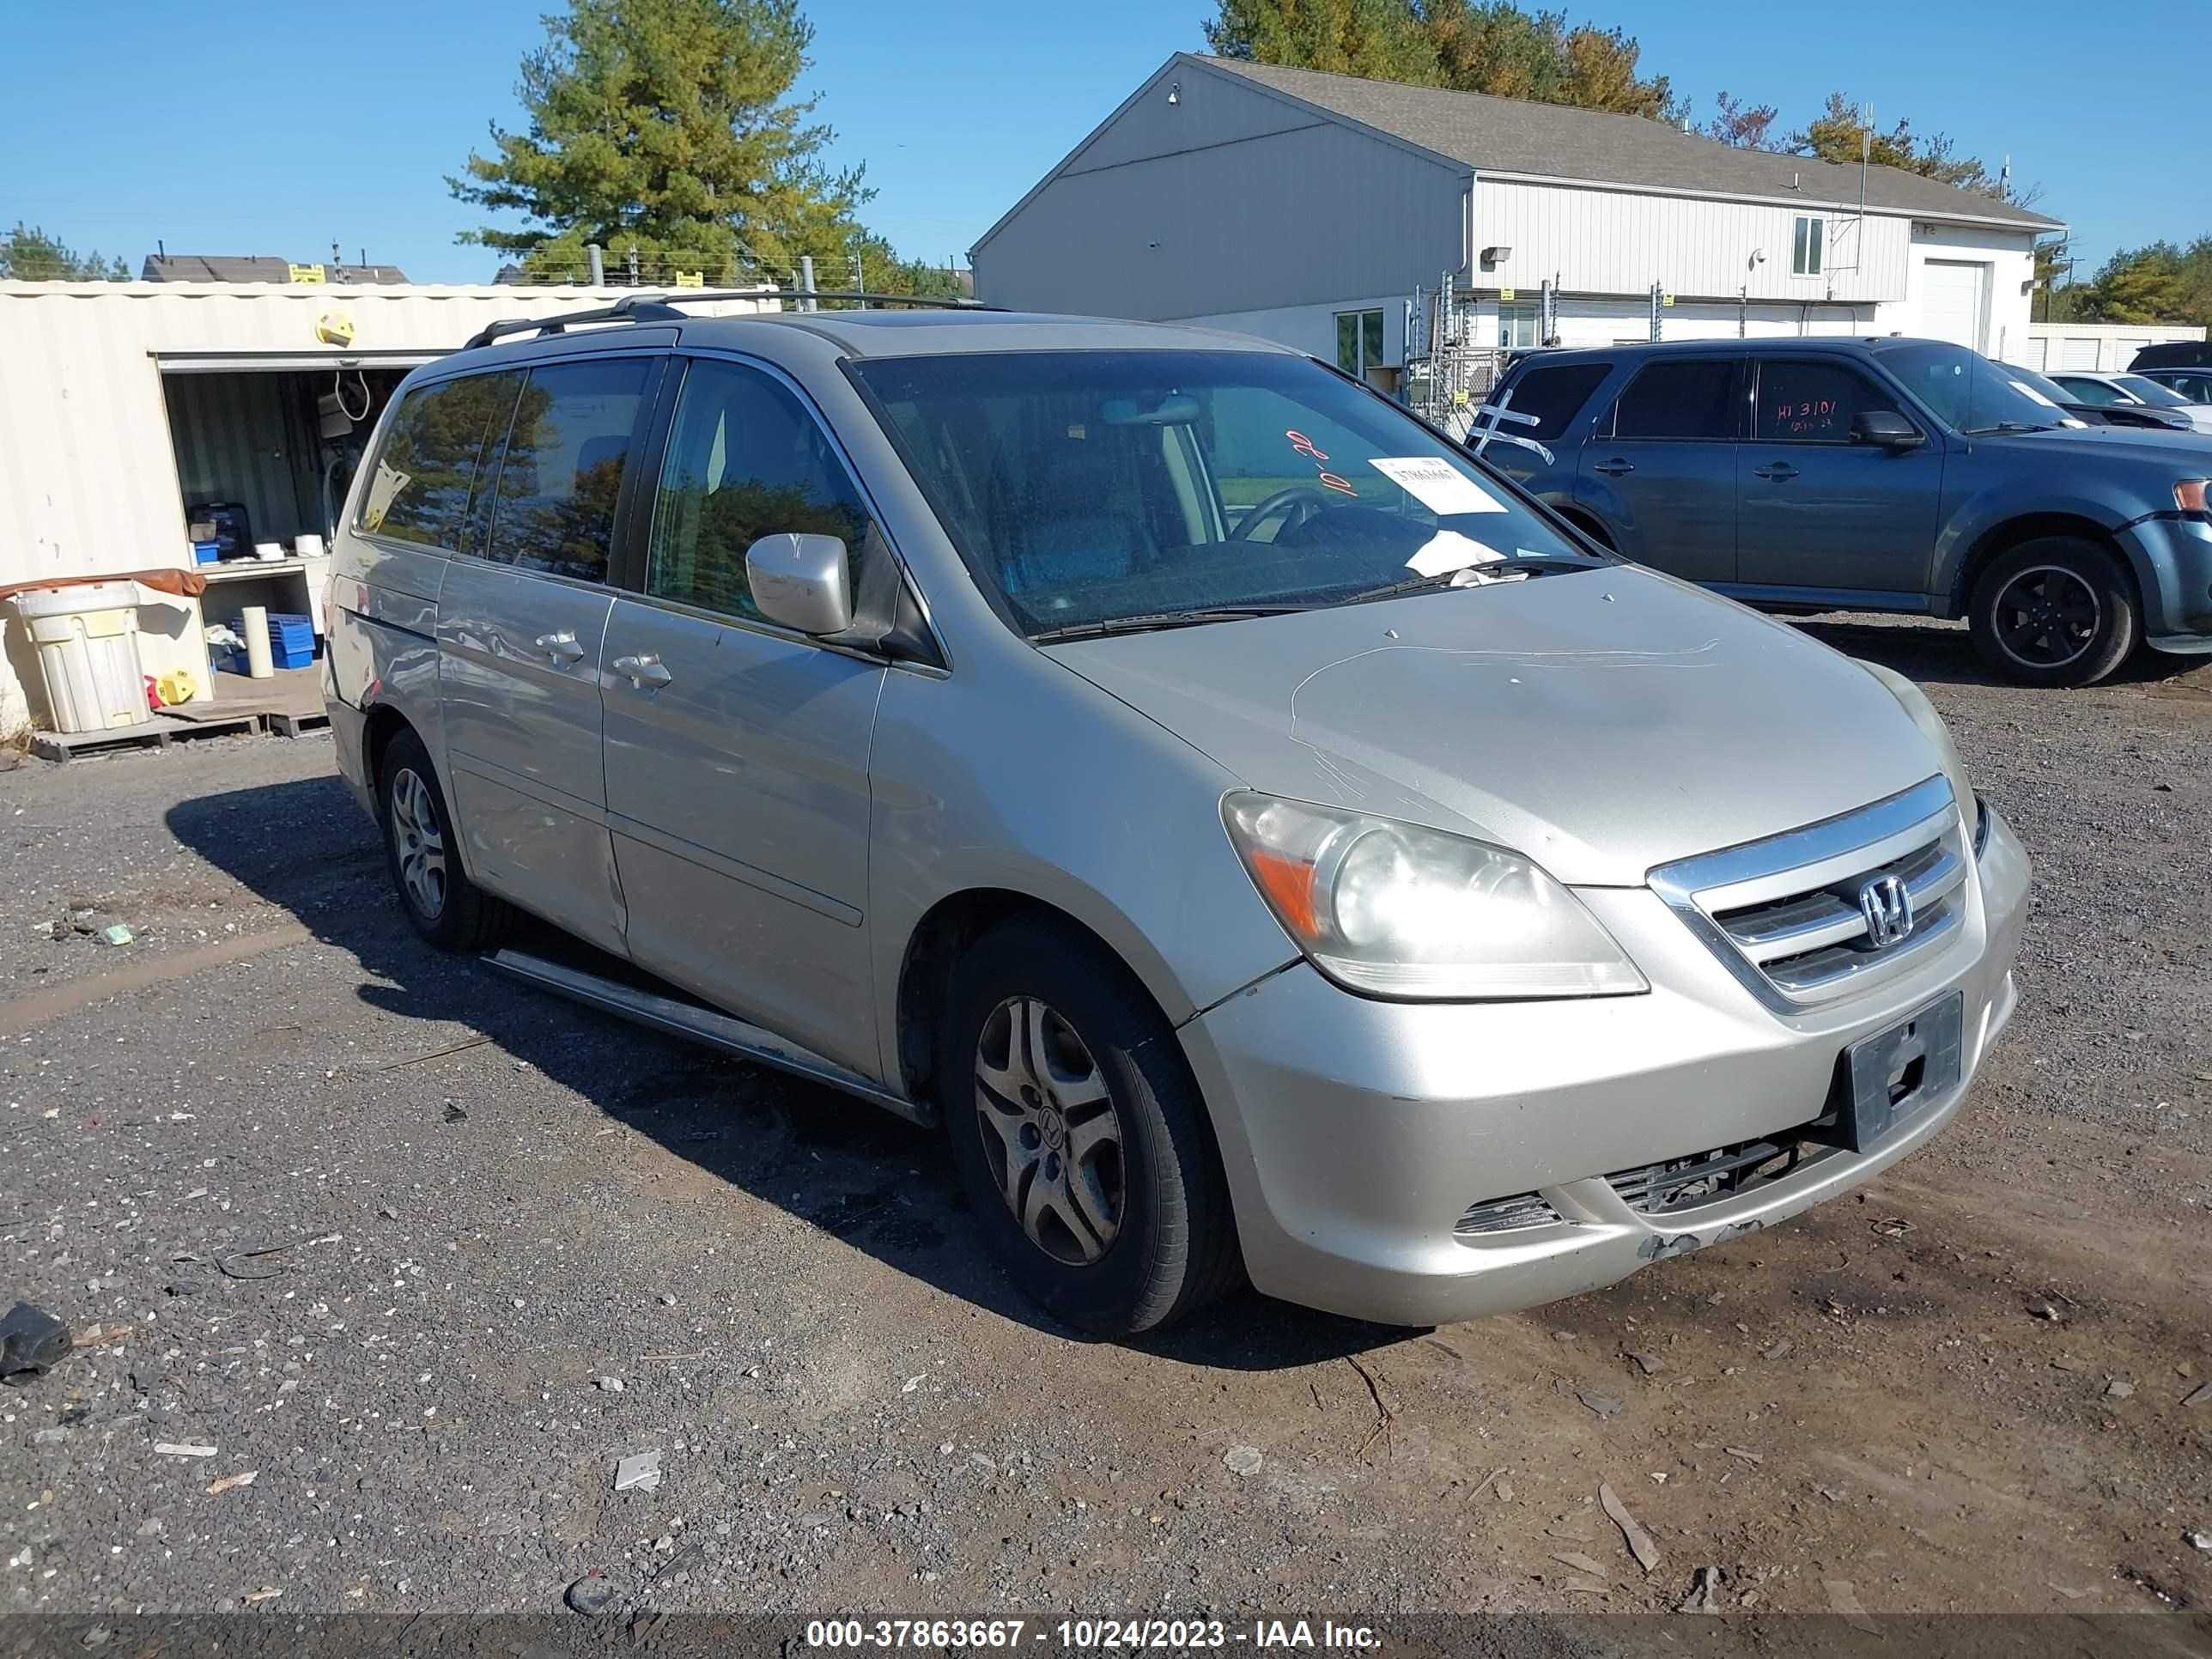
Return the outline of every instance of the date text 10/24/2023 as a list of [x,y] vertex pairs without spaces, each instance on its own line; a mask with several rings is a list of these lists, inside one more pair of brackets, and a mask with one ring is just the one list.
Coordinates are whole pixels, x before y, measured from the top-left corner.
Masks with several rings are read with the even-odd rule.
[[895,1619],[811,1620],[805,1628],[806,1646],[823,1650],[945,1649],[1020,1650],[1033,1644],[1073,1650],[1184,1650],[1234,1649],[1371,1651],[1382,1647],[1382,1638],[1371,1626],[1301,1619],[1257,1619],[1242,1626],[1218,1620],[1076,1619],[1044,1621],[1021,1620]]

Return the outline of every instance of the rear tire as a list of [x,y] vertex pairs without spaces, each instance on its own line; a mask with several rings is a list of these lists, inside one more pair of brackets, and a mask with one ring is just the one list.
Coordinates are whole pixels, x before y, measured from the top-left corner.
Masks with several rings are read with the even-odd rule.
[[396,733],[383,752],[379,769],[378,799],[390,871],[401,907],[417,933],[428,942],[448,951],[475,951],[489,947],[507,930],[514,915],[508,906],[475,886],[461,866],[452,818],[425,746],[411,730]]
[[1187,1316],[1239,1283],[1243,1275],[1226,1185],[1203,1103],[1172,1029],[1120,962],[1087,937],[1047,921],[1019,918],[987,933],[957,963],[939,1042],[938,1091],[956,1170],[985,1238],[1021,1291],[1058,1319],[1086,1331],[1115,1338],[1147,1331]]
[[2140,606],[2131,574],[2110,550],[2084,538],[2059,536],[2030,539],[1998,557],[1977,580],[1969,605],[1970,629],[1977,652],[1990,670],[2024,684],[2072,688],[2094,684],[2110,675],[2132,652],[2140,636]]

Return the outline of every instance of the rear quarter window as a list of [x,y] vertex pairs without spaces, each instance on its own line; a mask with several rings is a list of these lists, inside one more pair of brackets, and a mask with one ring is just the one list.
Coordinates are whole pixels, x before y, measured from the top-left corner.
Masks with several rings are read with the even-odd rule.
[[1534,426],[1516,422],[1505,423],[1502,430],[1540,439],[1558,437],[1583,411],[1594,393],[1613,371],[1611,362],[1590,362],[1531,368],[1504,387],[1511,411],[1534,417]]
[[394,410],[372,469],[357,520],[361,531],[390,538],[452,550],[459,548],[462,527],[479,460],[504,432],[522,377],[512,372],[471,376],[410,390]]

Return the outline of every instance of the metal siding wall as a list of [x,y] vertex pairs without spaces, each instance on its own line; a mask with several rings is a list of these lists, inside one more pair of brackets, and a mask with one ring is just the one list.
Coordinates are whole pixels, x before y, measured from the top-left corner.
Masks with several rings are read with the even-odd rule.
[[1345,295],[1405,294],[1462,264],[1461,216],[1467,174],[1340,126],[1310,126],[1245,142],[1060,176],[975,252],[979,298],[1012,307],[1156,319],[1333,302]]
[[[1068,173],[1087,172],[1322,124],[1323,118],[1224,76],[1171,67],[1131,106],[1084,147],[1066,164]],[[1180,88],[1177,105],[1166,104],[1170,86]]]
[[2207,331],[2203,326],[2074,323],[2031,323],[2010,343],[2009,359],[2041,369],[2046,363],[2085,370],[2116,372],[2126,369],[2142,347],[2158,343],[2203,341]]
[[[1548,276],[1571,292],[1638,294],[1656,281],[1674,294],[1725,299],[1747,285],[1753,301],[1853,301],[1901,298],[1905,291],[1910,220],[1869,213],[1861,225],[1814,203],[1800,209],[1632,192],[1619,189],[1542,185],[1483,179],[1477,185],[1474,245],[1510,246],[1511,258],[1477,271],[1478,285],[1534,290]],[[1826,274],[1816,280],[1790,276],[1793,221],[1800,212],[1826,216]],[[1757,265],[1750,258],[1755,248],[1766,255]]]

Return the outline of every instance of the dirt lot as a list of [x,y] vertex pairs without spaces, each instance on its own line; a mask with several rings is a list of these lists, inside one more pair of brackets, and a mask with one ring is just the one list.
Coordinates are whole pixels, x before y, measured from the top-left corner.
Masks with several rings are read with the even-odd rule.
[[[1786,1609],[1897,1611],[2148,1609],[2212,1600],[2212,667],[2055,696],[1986,684],[1956,629],[1826,620],[1809,631],[1922,678],[2039,863],[2020,1016],[1953,1130],[1863,1194],[1560,1306],[1428,1334],[1375,1328],[1246,1297],[1150,1346],[1097,1346],[1038,1323],[973,1249],[932,1138],[861,1106],[605,1021],[418,946],[388,897],[376,842],[317,740],[222,741],[1,776],[0,1234],[14,1295],[100,1331],[52,1376],[0,1397],[0,1607],[26,1611],[557,1609],[570,1583],[596,1571],[623,1607],[1084,1613],[1672,1608],[1711,1566],[1722,1606]],[[1660,1559],[1647,1576],[1597,1502],[1605,1482],[1649,1533]],[[618,1456],[659,1449],[658,1490],[611,1490]],[[72,923],[136,930],[113,947]]]

